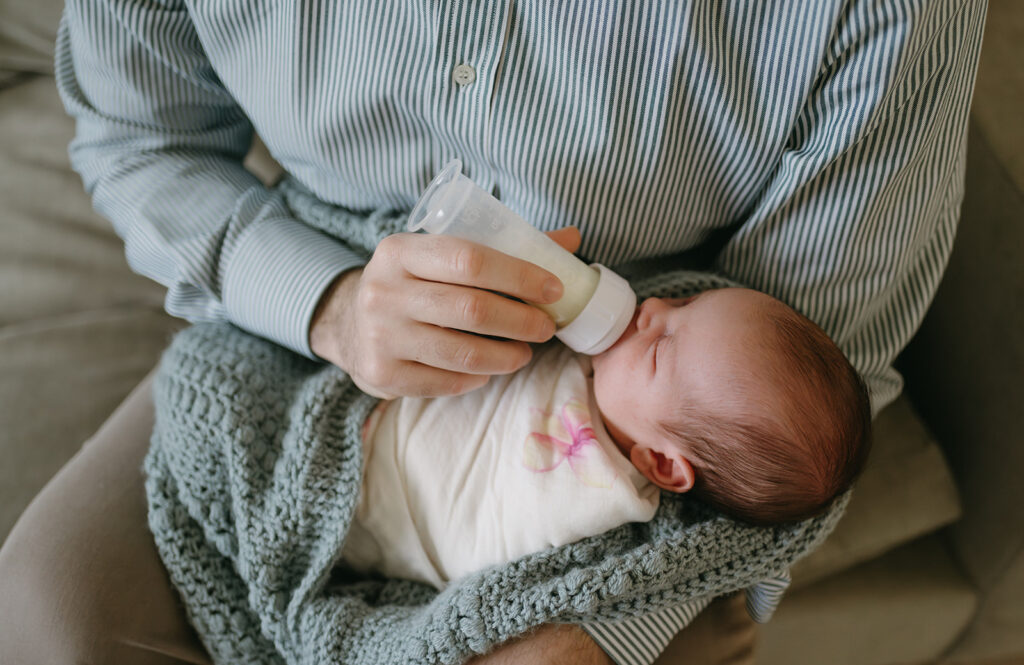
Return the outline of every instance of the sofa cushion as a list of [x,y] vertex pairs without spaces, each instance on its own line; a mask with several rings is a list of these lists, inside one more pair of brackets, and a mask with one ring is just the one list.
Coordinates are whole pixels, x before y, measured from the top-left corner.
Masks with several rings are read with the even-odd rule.
[[67,148],[74,126],[62,109],[51,76],[22,75],[16,84],[0,90],[0,285],[0,457],[0,543],[5,538],[16,517],[54,472],[72,455],[138,381],[153,367],[172,332],[183,324],[162,312],[163,287],[131,272],[124,259],[123,246],[107,222],[92,212],[80,179],[68,167]]
[[54,316],[0,328],[0,429],[3,433],[0,451],[0,544],[30,500],[111,414],[128,392],[150,371],[180,323],[160,311],[138,307],[100,309],[63,316]]
[[934,662],[969,623],[977,602],[975,591],[961,572],[939,536],[933,534],[786,597],[770,623],[761,627],[757,651],[757,665],[885,665]]
[[33,76],[0,91],[0,273],[0,326],[101,308],[142,306],[149,309],[161,309],[165,289],[130,271],[125,262],[123,245],[107,221],[92,212],[80,178],[70,170],[66,148],[73,135],[73,122],[63,111],[52,76]]
[[992,0],[989,5],[983,44],[972,105],[972,118],[1019,190],[1024,189],[1024,151],[1020,150],[1024,142],[1024,123],[1021,118],[1024,107],[1024,59],[1021,55],[1021,43],[1024,38],[1024,4],[1018,0]]
[[11,74],[19,72],[50,73],[52,69],[52,58],[57,28],[64,4],[62,0],[4,0],[0,5],[0,86]]

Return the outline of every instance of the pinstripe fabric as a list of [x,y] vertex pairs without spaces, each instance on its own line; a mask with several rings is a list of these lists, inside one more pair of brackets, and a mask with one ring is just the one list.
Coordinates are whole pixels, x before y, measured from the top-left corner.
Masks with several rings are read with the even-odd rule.
[[[359,216],[404,216],[435,172],[453,156],[462,158],[467,174],[543,230],[574,223],[583,231],[582,256],[608,265],[685,250],[723,228],[731,233],[715,267],[744,284],[777,295],[823,326],[866,377],[876,411],[898,394],[902,382],[890,363],[918,326],[951,251],[962,190],[965,127],[984,16],[985,0],[733,0],[516,2],[439,0],[431,3],[312,0],[187,2],[178,0],[70,0],[59,33],[56,67],[60,93],[78,125],[70,155],[99,211],[113,221],[132,267],[168,286],[167,311],[192,320],[224,319],[308,355],[308,324],[320,293],[337,274],[364,261],[359,254],[294,219],[278,194],[263,187],[239,164],[256,129],[280,164],[320,197]],[[466,86],[451,75],[458,64],[471,65],[477,77]]]
[[[699,598],[677,607],[646,616],[619,622],[598,623],[586,625],[584,629],[618,665],[647,665],[657,658],[676,634],[706,608],[713,598]],[[746,611],[756,621],[763,624],[771,618],[791,580],[789,572],[784,572],[747,589],[745,596]]]
[[711,602],[712,598],[699,598],[675,608],[671,608],[642,617],[618,622],[585,625],[585,630],[618,665],[648,665],[656,659],[679,630],[691,622]]
[[[646,665],[653,662],[676,634],[691,622],[714,599],[710,598],[699,598],[661,612],[624,621],[588,624],[582,627],[600,647],[619,665]],[[745,595],[745,605],[748,615],[758,623],[766,623],[774,613],[791,581],[789,573],[785,571],[747,589]]]
[[758,623],[765,623],[770,619],[791,582],[791,577],[788,571],[784,571],[747,589],[745,603],[748,614]]

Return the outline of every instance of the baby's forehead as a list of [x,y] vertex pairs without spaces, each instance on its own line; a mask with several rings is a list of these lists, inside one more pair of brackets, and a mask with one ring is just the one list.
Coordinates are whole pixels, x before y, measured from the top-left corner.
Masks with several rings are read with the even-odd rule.
[[730,355],[732,360],[746,367],[748,371],[743,371],[752,379],[767,379],[759,370],[770,364],[776,372],[783,370],[799,372],[800,341],[804,336],[791,334],[793,330],[808,331],[813,330],[814,325],[780,300],[758,291],[745,288],[724,288],[704,293],[706,311],[715,319],[714,329],[733,340],[731,343],[719,345],[718,350]]
[[713,302],[718,307],[730,307],[741,308],[745,310],[754,307],[778,307],[789,309],[783,302],[768,294],[757,290],[744,287],[725,287],[727,288],[712,289],[696,294],[710,302]]
[[[752,289],[735,287],[704,291],[689,298],[671,301],[679,310],[698,300],[704,318],[714,326],[740,326],[744,329],[757,330],[763,332],[776,327],[780,318],[798,317],[794,310],[784,303],[771,296]],[[680,311],[679,316],[685,315]]]

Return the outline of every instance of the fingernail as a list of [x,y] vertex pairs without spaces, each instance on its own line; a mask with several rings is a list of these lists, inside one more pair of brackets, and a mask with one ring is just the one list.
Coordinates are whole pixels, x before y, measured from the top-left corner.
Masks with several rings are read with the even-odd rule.
[[547,303],[552,303],[558,300],[562,295],[563,289],[560,281],[556,279],[548,279],[543,286],[543,295]]
[[556,331],[556,326],[553,320],[549,318],[545,317],[547,321],[544,323],[543,330],[541,337],[541,341],[546,341],[554,335]]

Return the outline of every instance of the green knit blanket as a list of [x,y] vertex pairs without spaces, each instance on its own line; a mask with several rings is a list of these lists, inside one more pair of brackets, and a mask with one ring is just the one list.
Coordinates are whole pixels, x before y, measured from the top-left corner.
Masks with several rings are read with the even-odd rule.
[[[199,324],[180,332],[164,355],[154,385],[156,423],[145,467],[150,526],[161,557],[201,639],[216,663],[364,664],[458,663],[544,623],[625,619],[694,599],[743,589],[787,567],[822,541],[842,513],[847,497],[839,497],[826,515],[799,523],[768,528],[746,526],[714,512],[696,500],[665,492],[655,517],[648,523],[624,525],[603,534],[480,571],[439,592],[411,581],[355,578],[336,565],[360,495],[362,463],[360,428],[376,400],[358,390],[346,374],[332,366],[317,363],[225,324]],[[722,278],[703,273],[673,272],[635,283],[638,295],[681,296],[731,284]],[[315,208],[296,213],[317,225]]]

